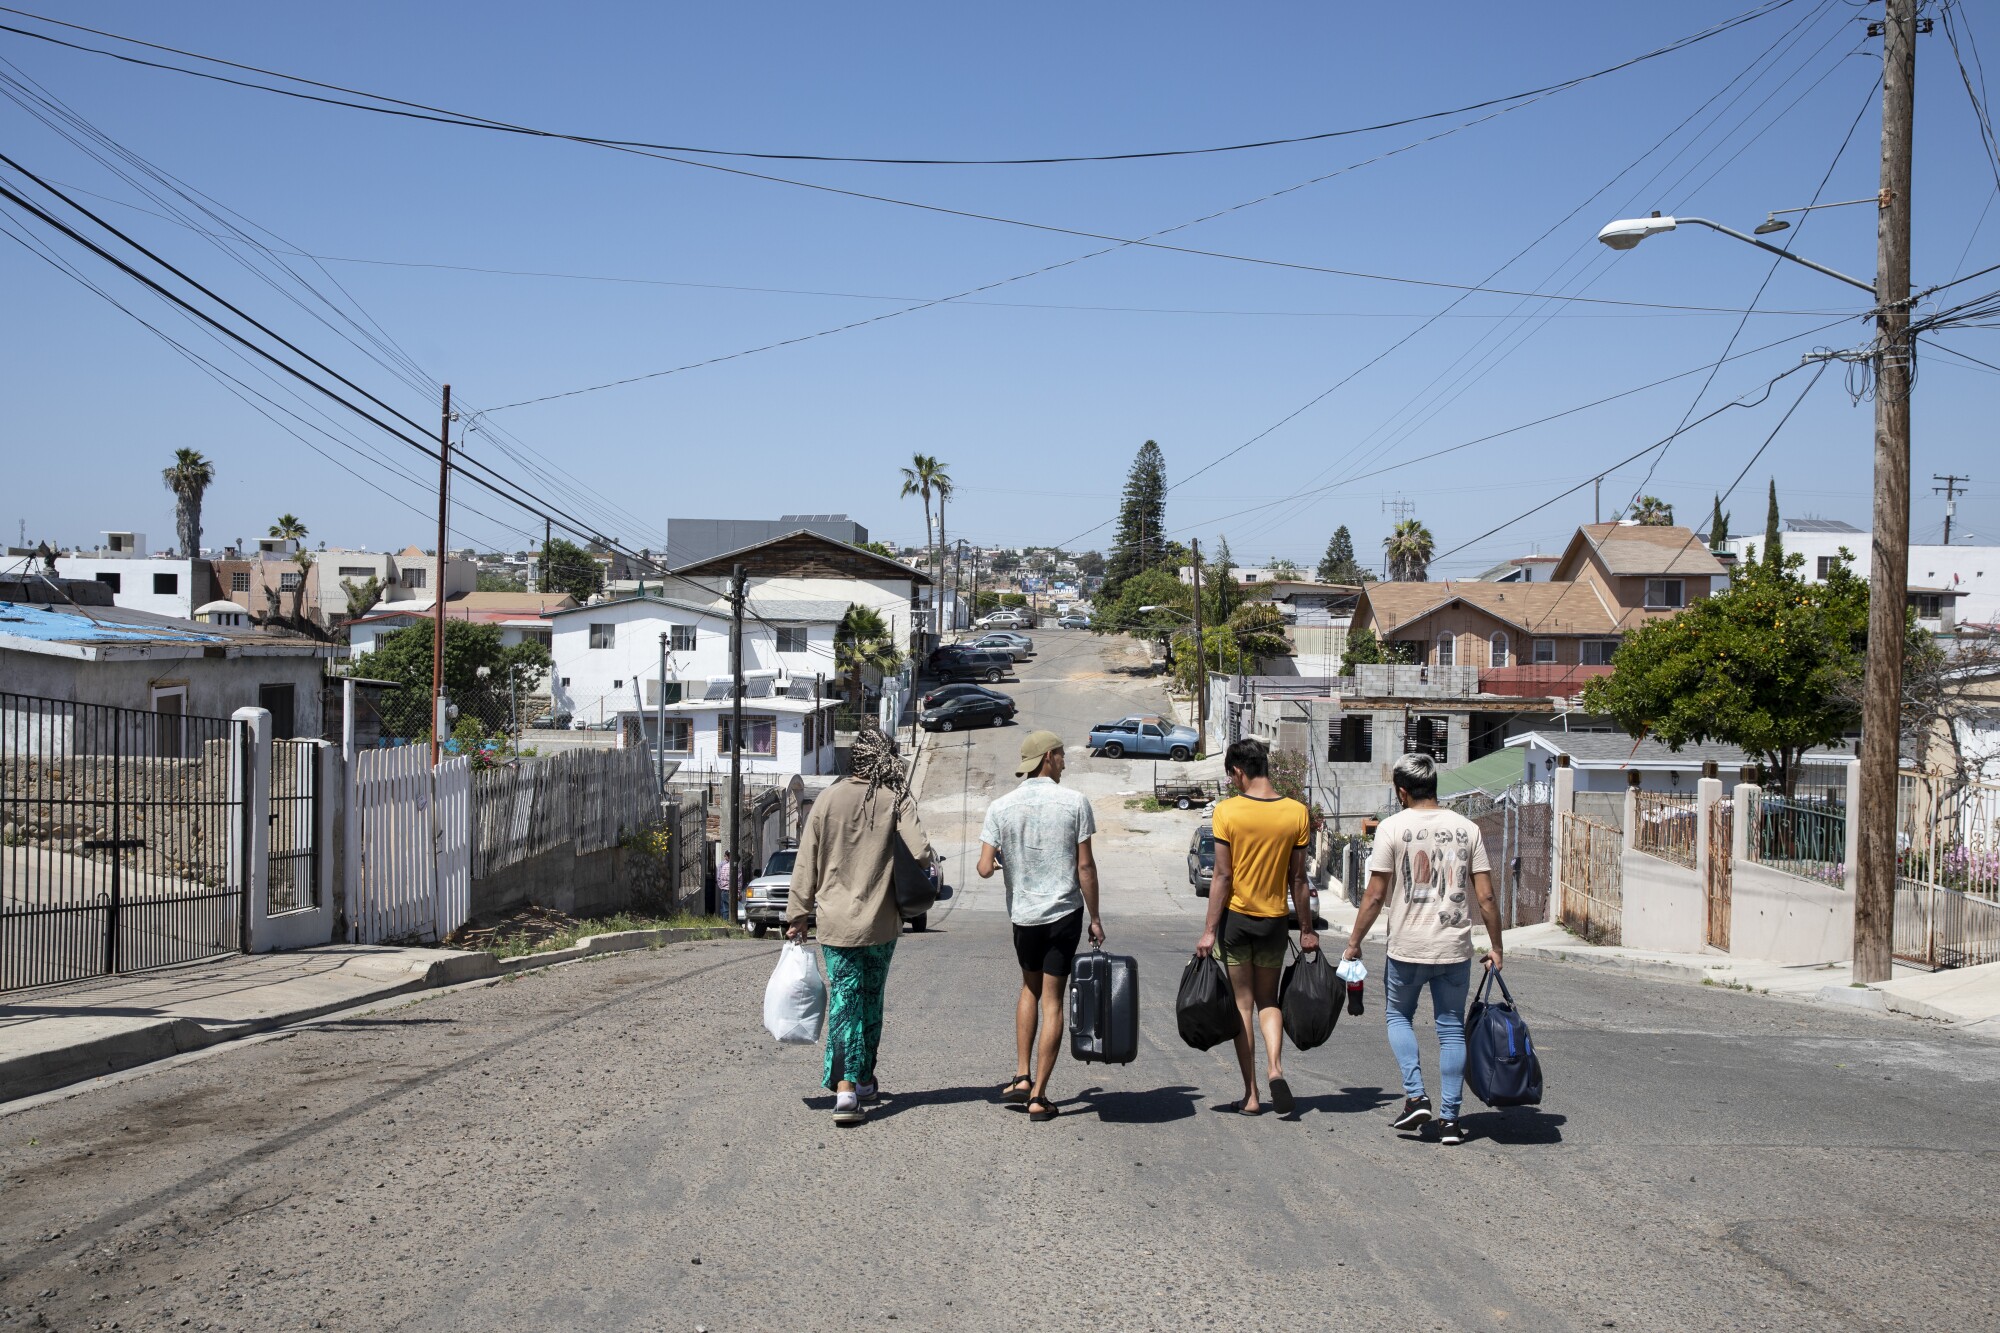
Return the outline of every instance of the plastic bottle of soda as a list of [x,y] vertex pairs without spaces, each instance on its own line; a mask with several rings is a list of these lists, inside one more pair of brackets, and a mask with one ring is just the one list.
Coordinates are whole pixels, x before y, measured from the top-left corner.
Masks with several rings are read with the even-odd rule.
[[1364,981],[1360,979],[1347,982],[1347,1011],[1349,1015],[1361,1015],[1364,1011],[1363,993],[1364,989]]

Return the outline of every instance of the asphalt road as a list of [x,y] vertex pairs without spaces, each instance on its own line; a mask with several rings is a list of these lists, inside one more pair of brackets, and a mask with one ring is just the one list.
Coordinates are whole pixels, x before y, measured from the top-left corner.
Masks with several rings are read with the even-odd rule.
[[[1372,981],[1369,1012],[1289,1063],[1299,1112],[1248,1119],[1218,1110],[1236,1095],[1231,1057],[1181,1046],[1170,1013],[1197,902],[1132,849],[1184,837],[1191,815],[1125,812],[1116,785],[1132,775],[1088,761],[1075,766],[1128,831],[1102,847],[1111,947],[1140,959],[1142,1055],[1128,1067],[1060,1066],[1053,1083],[1065,1114],[1047,1125],[991,1101],[1012,1066],[1013,969],[1005,921],[981,888],[954,899],[932,933],[905,936],[892,971],[881,1073],[890,1101],[861,1129],[834,1129],[815,1050],[775,1046],[759,1028],[760,998],[776,942],[724,941],[607,957],[229,1049],[0,1120],[0,1324],[11,1327],[673,1330],[1346,1328],[1952,1329],[1994,1326],[1999,1047],[1912,1022],[1521,961],[1508,969],[1543,1052],[1550,1092],[1544,1109],[1469,1113],[1470,1143],[1449,1149],[1386,1128],[1397,1085]],[[1091,660],[1047,643],[1019,693],[1043,721],[1114,715],[1144,701],[1147,682],[1053,679]],[[928,788],[925,815],[942,847],[957,793]],[[984,765],[990,791],[994,752],[933,753]]]

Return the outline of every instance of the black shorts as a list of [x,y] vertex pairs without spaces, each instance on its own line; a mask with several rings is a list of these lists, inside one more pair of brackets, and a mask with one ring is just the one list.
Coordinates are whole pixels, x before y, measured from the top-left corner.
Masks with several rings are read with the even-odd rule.
[[1084,911],[1080,908],[1054,921],[1031,926],[1013,925],[1013,940],[1018,963],[1024,971],[1064,977],[1071,974],[1083,927]]

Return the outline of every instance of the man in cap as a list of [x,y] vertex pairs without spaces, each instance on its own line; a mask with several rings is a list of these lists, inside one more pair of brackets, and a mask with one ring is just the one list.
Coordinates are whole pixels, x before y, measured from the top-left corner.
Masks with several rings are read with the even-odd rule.
[[1090,941],[1103,944],[1096,869],[1090,842],[1096,828],[1087,798],[1060,785],[1066,759],[1060,736],[1038,729],[1023,739],[1016,775],[1027,780],[988,807],[982,831],[978,874],[986,879],[1002,868],[1022,984],[1016,1006],[1017,1072],[1002,1091],[1003,1100],[1026,1103],[1031,1121],[1051,1120],[1059,1113],[1045,1093],[1062,1042],[1065,991],[1088,912]]

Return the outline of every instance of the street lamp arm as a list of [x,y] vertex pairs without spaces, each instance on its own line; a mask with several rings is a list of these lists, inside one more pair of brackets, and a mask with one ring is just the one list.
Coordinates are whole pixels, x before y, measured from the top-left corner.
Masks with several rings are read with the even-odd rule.
[[1704,218],[1684,216],[1676,216],[1674,221],[1679,224],[1701,225],[1866,291],[1872,296],[1876,292],[1875,284],[1861,280],[1800,256],[1784,248],[1772,245],[1753,236]]

